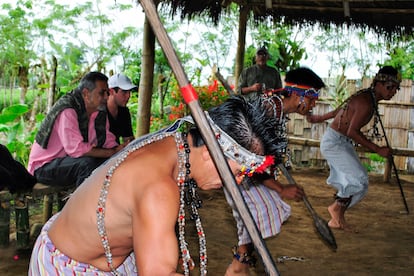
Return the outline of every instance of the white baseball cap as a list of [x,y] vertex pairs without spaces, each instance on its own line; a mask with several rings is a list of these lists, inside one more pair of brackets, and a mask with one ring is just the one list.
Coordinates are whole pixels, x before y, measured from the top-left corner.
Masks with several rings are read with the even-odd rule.
[[108,86],[110,89],[113,88],[118,87],[126,91],[133,90],[137,90],[137,86],[132,83],[130,79],[126,76],[122,74],[115,74],[108,79]]

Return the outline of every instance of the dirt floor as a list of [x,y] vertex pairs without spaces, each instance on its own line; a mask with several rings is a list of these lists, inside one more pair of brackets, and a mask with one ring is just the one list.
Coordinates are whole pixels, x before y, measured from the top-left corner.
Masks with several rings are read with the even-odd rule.
[[[347,212],[347,221],[354,226],[357,231],[351,233],[338,230],[333,231],[338,247],[336,253],[325,245],[316,233],[312,220],[303,202],[289,202],[292,207],[292,215],[282,228],[282,232],[277,237],[265,240],[267,247],[281,275],[412,275],[414,271],[414,222],[412,213],[406,215],[400,191],[393,176],[391,183],[384,183],[382,177],[378,175],[370,175],[370,184],[367,196],[358,204]],[[226,268],[232,259],[231,247],[236,244],[236,230],[230,208],[226,204],[222,191],[201,192],[203,200],[203,207],[200,211],[206,233],[209,263],[208,268],[209,275],[223,275]],[[324,183],[328,174],[327,170],[305,169],[294,169],[292,175],[298,183],[304,186],[309,200],[316,211],[324,219],[328,218],[327,206],[332,202],[334,190]],[[0,275],[26,275],[30,252],[21,253],[18,260],[13,260],[16,252],[13,241],[8,249],[0,249]],[[400,175],[401,181],[410,212],[414,212],[414,177]],[[263,265],[260,263],[250,270],[252,275],[265,275]],[[192,239],[188,242],[193,245],[197,245],[196,239]],[[195,246],[192,250],[195,259],[197,250]],[[196,269],[192,275],[199,275]],[[284,256],[286,261],[281,262]]]

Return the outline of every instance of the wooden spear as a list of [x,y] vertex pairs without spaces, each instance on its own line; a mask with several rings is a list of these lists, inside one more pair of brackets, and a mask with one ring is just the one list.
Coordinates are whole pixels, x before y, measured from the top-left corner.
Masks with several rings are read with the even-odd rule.
[[249,210],[237,186],[236,182],[222,151],[219,145],[198,100],[198,96],[195,90],[189,82],[181,63],[178,58],[175,51],[157,12],[155,5],[152,0],[139,0],[142,6],[155,34],[174,73],[180,86],[183,97],[189,108],[193,118],[203,137],[212,158],[223,182],[224,186],[229,192],[235,204],[237,209],[241,216],[254,244],[256,249],[264,264],[266,271],[269,275],[279,275],[277,268],[264,242]]

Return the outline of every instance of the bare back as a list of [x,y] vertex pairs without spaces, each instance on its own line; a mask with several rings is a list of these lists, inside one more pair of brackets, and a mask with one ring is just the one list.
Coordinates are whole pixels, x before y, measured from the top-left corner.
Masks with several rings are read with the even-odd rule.
[[[174,229],[179,207],[179,191],[175,180],[177,175],[175,167],[177,156],[174,138],[170,137],[132,152],[127,158],[115,171],[112,177],[106,202],[105,215],[105,223],[106,231],[113,256],[113,267],[119,266],[132,251],[137,251],[141,244],[143,249],[147,249],[152,238],[163,229]],[[66,255],[78,261],[90,264],[104,271],[110,271],[108,267],[97,225],[97,209],[100,192],[109,167],[114,164],[114,157],[111,160],[100,167],[75,191],[50,229],[49,236],[56,247]],[[175,236],[165,235],[166,242],[174,251],[174,240],[177,248]],[[178,248],[177,255],[171,254],[166,261],[170,261],[175,264],[178,258]],[[151,236],[152,232],[156,233]]]

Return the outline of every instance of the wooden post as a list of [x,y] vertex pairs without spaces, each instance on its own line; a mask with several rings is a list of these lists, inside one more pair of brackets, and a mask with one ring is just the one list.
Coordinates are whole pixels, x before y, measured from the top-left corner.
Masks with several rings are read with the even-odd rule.
[[27,198],[23,197],[25,198],[16,198],[15,201],[15,205],[16,227],[16,244],[18,249],[25,248],[27,248],[29,244],[29,240],[30,232],[29,222],[28,203]]
[[249,9],[247,5],[242,5],[244,6],[240,6],[239,24],[238,29],[238,39],[236,56],[235,75],[234,73],[235,79],[235,84],[236,94],[239,85],[238,80],[241,73],[243,69],[244,60],[245,48],[246,41],[247,23],[249,16]]
[[7,191],[4,191],[0,192],[0,248],[6,248],[9,246],[10,238],[9,239],[10,233],[10,195]]
[[44,195],[43,204],[43,223],[46,223],[52,215],[53,203],[53,193],[51,194],[46,194]]
[[384,182],[388,183],[390,182],[391,174],[391,162],[387,159],[385,162],[384,169],[384,173],[383,178]]

